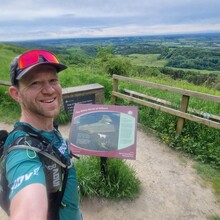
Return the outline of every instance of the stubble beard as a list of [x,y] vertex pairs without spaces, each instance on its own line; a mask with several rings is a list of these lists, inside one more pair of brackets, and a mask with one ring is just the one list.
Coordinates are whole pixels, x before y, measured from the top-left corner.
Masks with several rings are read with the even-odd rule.
[[56,97],[56,100],[55,100],[57,103],[56,107],[55,107],[52,109],[45,109],[44,106],[39,105],[36,103],[30,102],[24,98],[23,105],[23,109],[28,112],[32,115],[41,116],[39,117],[48,118],[53,118],[57,116],[59,114],[61,105],[61,98]]

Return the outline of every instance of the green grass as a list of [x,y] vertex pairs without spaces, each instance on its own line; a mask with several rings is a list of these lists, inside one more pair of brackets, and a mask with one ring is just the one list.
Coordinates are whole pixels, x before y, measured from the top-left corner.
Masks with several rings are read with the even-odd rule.
[[144,80],[160,84],[165,85],[167,85],[173,87],[185,89],[195,91],[202,93],[210,94],[213,95],[220,96],[220,91],[219,91],[205,87],[206,86],[198,86],[190,83],[184,80],[175,80],[173,79],[169,76],[163,75],[159,75],[161,76],[153,77],[144,77],[140,79]]
[[136,177],[136,173],[134,169],[125,162],[125,160],[109,158],[107,160],[106,167],[107,172],[106,176],[101,172],[100,163],[100,157],[87,157],[83,156],[75,163],[77,173],[77,177],[79,182],[81,198],[86,197],[102,197],[115,200],[132,200],[138,197],[140,193],[140,180]]
[[218,216],[214,215],[216,216],[211,216],[207,219],[212,220],[220,220],[220,216]]
[[161,55],[159,54],[130,54],[132,55],[128,55],[128,57],[134,66],[135,65],[141,66],[158,67],[164,67],[167,62],[167,60],[163,59],[164,60],[160,60],[157,58]]
[[213,73],[218,74],[220,75],[220,71],[205,70],[193,69],[180,68],[172,67],[168,67],[175,70],[178,70],[189,71],[198,73],[205,74]]
[[[206,185],[211,185],[213,189],[216,196],[218,202],[220,202],[220,170],[218,169],[219,170],[212,168],[210,165],[197,163],[194,166],[194,167],[197,171],[198,175],[200,175],[205,182]],[[207,218],[210,220],[220,220],[220,216],[216,215],[214,215]]]
[[1,108],[0,114],[1,122],[10,123],[14,123],[19,120],[20,114],[20,108],[18,104],[13,100],[12,99],[9,94],[7,90],[8,90],[8,87],[2,86],[0,86],[0,110]]
[[12,59],[15,55],[13,52],[5,49],[1,49],[0,58],[0,79],[3,80],[9,81],[10,77],[9,76],[9,65]]
[[203,179],[207,184],[211,184],[215,192],[215,194],[219,202],[220,202],[220,169],[215,169],[210,166],[211,165],[206,164],[196,163],[194,166],[194,167],[197,171],[197,172]]
[[10,80],[9,71],[9,67],[11,62],[14,57],[21,53],[22,50],[24,49],[9,45],[1,45],[0,43],[0,79],[3,80],[9,81]]

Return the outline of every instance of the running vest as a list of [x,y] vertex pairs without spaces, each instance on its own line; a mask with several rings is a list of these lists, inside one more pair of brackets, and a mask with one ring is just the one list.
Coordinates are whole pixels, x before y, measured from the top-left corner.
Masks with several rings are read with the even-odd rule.
[[59,220],[59,209],[61,206],[62,198],[64,193],[68,175],[68,172],[72,165],[71,155],[67,158],[48,140],[43,136],[34,130],[30,127],[25,125],[19,125],[10,133],[20,130],[27,134],[18,138],[11,142],[4,150],[3,154],[1,158],[0,175],[0,205],[7,214],[10,215],[9,211],[10,203],[9,197],[10,189],[8,186],[8,182],[6,178],[5,160],[9,152],[10,152],[16,149],[24,149],[31,150],[37,153],[43,165],[46,179],[46,184],[48,195],[49,206],[48,213],[48,220]]

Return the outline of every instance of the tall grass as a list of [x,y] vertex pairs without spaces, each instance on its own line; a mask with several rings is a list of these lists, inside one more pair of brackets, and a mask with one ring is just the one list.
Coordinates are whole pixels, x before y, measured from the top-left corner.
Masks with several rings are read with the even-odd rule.
[[13,58],[25,50],[22,48],[17,47],[9,45],[0,45],[0,79],[3,80],[9,81],[10,77],[9,76],[9,67],[11,62]]
[[102,68],[99,68],[95,66],[86,65],[88,66],[76,67],[78,66],[72,67],[71,67],[67,70],[59,75],[60,80],[63,88],[81,85],[89,84],[98,83],[104,87],[105,97],[106,101],[110,100],[111,96],[112,84],[112,80],[110,76],[106,75],[106,74]]
[[21,114],[19,105],[11,98],[8,92],[8,88],[6,87],[0,86],[0,110],[1,108],[0,114],[1,122],[9,123],[13,123],[15,122],[19,119],[20,115]]
[[84,197],[90,197],[99,196],[111,199],[118,200],[125,199],[132,200],[138,197],[140,192],[140,180],[136,177],[136,173],[134,169],[123,161],[125,160],[108,158],[106,166],[107,170],[106,176],[101,172],[100,163],[100,158],[96,157],[81,157],[76,163],[77,176],[79,181],[81,195]]

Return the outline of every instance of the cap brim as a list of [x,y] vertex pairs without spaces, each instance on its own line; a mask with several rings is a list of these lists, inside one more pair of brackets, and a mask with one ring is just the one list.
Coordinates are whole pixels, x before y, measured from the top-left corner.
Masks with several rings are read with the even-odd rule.
[[45,62],[43,63],[38,63],[26,68],[20,72],[16,78],[16,80],[20,80],[24,75],[34,68],[38,66],[47,65],[53,66],[56,69],[57,73],[61,71],[66,69],[67,67],[67,66],[63,64],[59,64],[47,62],[45,64]]

